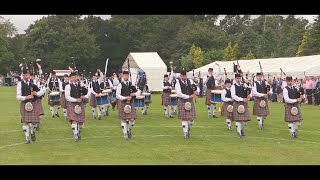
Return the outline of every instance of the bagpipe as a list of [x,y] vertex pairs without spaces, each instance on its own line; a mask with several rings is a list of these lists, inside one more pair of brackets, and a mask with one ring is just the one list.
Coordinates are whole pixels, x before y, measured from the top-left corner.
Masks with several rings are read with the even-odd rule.
[[[262,93],[267,94],[269,92],[270,92],[271,87],[264,78],[263,80],[266,86],[265,87],[263,90],[264,92]],[[263,76],[263,72],[262,67],[260,62],[259,60],[260,71],[262,74]],[[268,77],[269,79],[269,74]]]
[[239,74],[241,74],[241,85],[243,86],[245,94],[245,97],[248,97],[250,95],[251,91],[251,89],[245,81],[243,76],[243,72],[240,67],[240,65],[237,59],[237,64],[236,66],[233,62],[234,67],[233,70],[234,68],[234,73]]

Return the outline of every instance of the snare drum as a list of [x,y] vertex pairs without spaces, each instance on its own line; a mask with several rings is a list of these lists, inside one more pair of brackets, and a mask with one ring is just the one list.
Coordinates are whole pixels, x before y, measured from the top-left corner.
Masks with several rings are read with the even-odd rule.
[[211,90],[211,97],[210,102],[213,103],[222,102],[222,100],[221,95],[223,90]]
[[60,93],[57,91],[53,91],[55,92],[51,92],[49,95],[49,101],[55,103],[56,102],[60,102]]
[[145,104],[145,96],[135,96],[137,97],[133,97],[134,101],[134,104],[135,108],[143,108]]
[[151,97],[151,93],[142,93],[143,96],[145,96],[145,103],[152,103]]
[[105,94],[108,95],[113,91],[110,89],[104,89],[106,90],[102,90],[101,94]]
[[109,94],[101,94],[101,96],[100,97],[96,97],[97,105],[104,105],[109,104],[108,95]]
[[178,95],[176,94],[170,94],[169,97],[170,95],[171,102],[171,106],[177,106],[178,104]]

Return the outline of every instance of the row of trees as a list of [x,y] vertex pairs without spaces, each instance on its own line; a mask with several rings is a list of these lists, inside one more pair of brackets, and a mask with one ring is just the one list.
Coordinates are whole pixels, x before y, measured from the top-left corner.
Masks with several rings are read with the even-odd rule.
[[157,52],[168,66],[171,60],[179,70],[183,68],[190,70],[218,60],[227,60],[264,58],[287,57],[311,55],[320,53],[320,24],[318,15],[313,24],[308,24],[307,20],[290,15],[286,17],[276,15],[263,16],[253,19],[248,15],[227,15],[218,23],[218,15],[115,15],[105,20],[95,16],[87,16],[83,18],[79,15],[50,15],[34,22],[28,28],[25,34],[12,36],[17,32],[12,23],[0,17],[0,74],[14,69],[18,71],[18,65],[25,59],[29,62],[38,58],[42,59],[44,63],[44,70],[47,72],[53,69],[66,69],[74,61],[79,70],[94,71],[98,68],[104,68],[105,59],[109,58],[109,64],[108,71],[119,69],[129,52]]

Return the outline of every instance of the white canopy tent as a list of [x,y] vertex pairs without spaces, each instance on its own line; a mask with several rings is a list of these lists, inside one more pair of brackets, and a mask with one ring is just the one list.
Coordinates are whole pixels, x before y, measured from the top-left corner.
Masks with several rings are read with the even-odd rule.
[[[270,77],[274,77],[281,74],[280,67],[286,75],[290,75],[294,78],[300,78],[304,77],[304,72],[306,76],[320,76],[320,55],[314,55],[312,56],[293,57],[283,58],[260,59],[246,60],[238,60],[241,69],[244,75],[248,73],[250,79],[252,75],[260,71],[259,60],[266,79],[269,74]],[[200,72],[202,77],[206,75],[209,67],[214,68],[214,72],[217,72],[218,67],[215,63],[219,64],[221,68],[221,72],[220,77],[224,78],[224,67],[227,73],[227,78],[234,78],[233,67],[233,63],[237,65],[237,61],[217,61],[194,70],[195,77]],[[187,74],[190,79],[193,75],[193,71],[191,71]]]
[[128,60],[129,60],[132,82],[135,86],[136,83],[138,70],[141,69],[146,73],[147,78],[147,82],[151,87],[152,91],[162,91],[161,82],[163,80],[163,76],[167,73],[167,67],[166,65],[158,54],[157,52],[152,52],[134,53],[130,52],[122,66],[122,70],[128,69]]

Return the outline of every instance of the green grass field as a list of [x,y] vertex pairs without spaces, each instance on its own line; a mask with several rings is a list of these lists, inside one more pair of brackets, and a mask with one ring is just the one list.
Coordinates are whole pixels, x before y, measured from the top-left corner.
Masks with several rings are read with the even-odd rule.
[[[304,119],[297,139],[290,139],[287,124],[283,121],[284,113],[284,104],[270,103],[271,113],[265,122],[265,129],[260,131],[255,115],[245,128],[246,135],[243,139],[238,139],[234,123],[232,133],[227,130],[225,119],[221,117],[217,119],[208,118],[203,98],[198,98],[196,104],[197,118],[191,130],[191,138],[187,140],[183,138],[181,123],[177,118],[171,119],[165,119],[162,107],[160,105],[160,95],[152,95],[153,102],[150,107],[149,114],[143,117],[138,109],[138,118],[132,131],[133,137],[130,141],[124,140],[118,117],[118,112],[111,109],[110,115],[100,121],[92,119],[91,107],[86,108],[86,120],[85,127],[82,132],[82,141],[74,142],[70,124],[62,118],[63,114],[60,109],[60,118],[52,118],[46,99],[43,100],[46,115],[42,119],[36,142],[26,145],[24,135],[20,121],[19,102],[16,98],[16,87],[0,87],[0,164],[18,164],[47,165],[51,164],[68,165],[86,164],[113,165],[122,165],[126,164],[133,165],[257,165],[320,164],[320,139],[319,106],[302,105],[301,108]],[[252,114],[252,101],[249,109]]]

